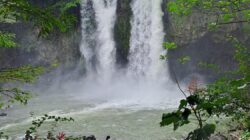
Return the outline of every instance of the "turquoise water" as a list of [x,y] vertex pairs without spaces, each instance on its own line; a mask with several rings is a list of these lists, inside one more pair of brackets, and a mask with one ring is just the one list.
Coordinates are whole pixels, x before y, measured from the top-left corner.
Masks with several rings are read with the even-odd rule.
[[[31,121],[37,117],[47,113],[52,115],[68,117],[72,117],[76,120],[74,122],[58,123],[55,128],[55,123],[51,122],[45,123],[43,127],[40,128],[37,134],[45,137],[48,130],[52,131],[56,134],[59,132],[65,132],[68,136],[73,135],[73,136],[94,135],[100,140],[104,140],[107,135],[111,136],[113,140],[179,140],[187,136],[188,132],[194,129],[198,126],[195,122],[179,129],[174,132],[172,126],[161,128],[159,124],[162,113],[171,111],[167,104],[154,107],[145,107],[137,105],[112,104],[103,102],[98,104],[86,104],[77,100],[64,95],[60,96],[56,95],[50,95],[50,97],[44,96],[35,97],[27,106],[19,106],[18,108],[14,107],[8,110],[8,117],[4,117],[0,118],[0,131],[3,131],[14,139],[22,139],[24,133],[31,125]],[[222,130],[226,127],[221,125],[219,129]],[[30,116],[30,112],[35,115],[32,117]]]
[[[46,135],[47,131],[52,129],[56,132],[60,132],[64,131],[68,135],[80,136],[81,135],[95,135],[98,139],[102,140],[108,135],[117,140],[151,140],[155,139],[159,140],[174,139],[179,139],[187,134],[186,130],[190,127],[183,128],[173,133],[172,127],[161,128],[159,124],[162,113],[169,111],[171,110],[163,105],[160,107],[145,107],[138,105],[127,105],[115,103],[109,103],[87,104],[69,96],[61,95],[62,96],[54,95],[50,95],[50,97],[46,96],[38,96],[33,98],[27,106],[16,106],[8,110],[8,116],[0,118],[0,130],[3,131],[14,139],[20,139],[23,135],[26,129],[28,129],[31,125],[31,121],[37,117],[34,116],[41,116],[46,113],[52,115],[56,115],[69,117],[73,117],[75,121],[61,124],[59,123],[55,129],[52,122],[45,123],[43,127],[40,128],[38,134],[42,135]],[[29,116],[32,112],[33,117]]]

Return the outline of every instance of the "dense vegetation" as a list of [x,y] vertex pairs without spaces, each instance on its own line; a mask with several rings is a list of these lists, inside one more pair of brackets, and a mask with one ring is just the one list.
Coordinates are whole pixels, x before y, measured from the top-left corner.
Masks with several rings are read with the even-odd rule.
[[[245,46],[250,45],[245,42],[241,42],[239,37],[232,35],[234,34],[226,33],[224,39],[227,41],[232,43],[235,51],[234,58],[237,61],[238,65],[236,70],[226,72],[216,81],[204,87],[200,87],[195,78],[192,80],[187,88],[187,92],[180,87],[178,79],[175,77],[176,82],[185,99],[181,100],[178,110],[170,113],[163,114],[162,119],[161,126],[165,126],[173,124],[175,130],[182,126],[190,123],[190,117],[194,116],[198,124],[198,128],[190,132],[186,139],[197,140],[208,139],[215,132],[216,124],[211,124],[208,120],[215,117],[228,117],[237,122],[237,126],[235,126],[235,130],[242,130],[242,139],[248,139],[250,130],[250,103],[250,54],[250,50]],[[214,30],[221,28],[225,25],[236,24],[240,24],[245,26],[249,26],[250,18],[250,0],[234,0],[230,1],[226,0],[222,0],[218,1],[214,0],[206,0],[202,1],[196,0],[177,0],[175,1],[170,1],[167,5],[168,11],[175,15],[180,17],[187,16],[195,12],[199,12],[205,15],[209,15],[215,17],[208,25],[207,28]],[[164,44],[167,49],[174,49],[177,47],[174,42],[170,42]],[[189,61],[190,57],[184,57],[181,62]],[[207,67],[208,68],[213,64],[208,64]],[[249,33],[249,31],[245,29],[245,31]],[[162,58],[166,58],[163,55]],[[240,140],[240,137],[236,138]]]

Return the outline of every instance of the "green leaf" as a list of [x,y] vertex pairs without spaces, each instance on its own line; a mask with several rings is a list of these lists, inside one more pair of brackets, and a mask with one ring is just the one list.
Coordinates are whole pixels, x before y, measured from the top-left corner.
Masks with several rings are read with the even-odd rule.
[[160,122],[161,127],[164,126],[166,126],[176,122],[178,122],[179,118],[179,114],[177,112],[173,112],[171,113],[163,114],[161,124]]
[[231,14],[224,14],[223,17],[223,21],[225,22],[229,22],[233,17],[233,15]]
[[184,120],[188,120],[189,115],[191,114],[191,110],[187,108],[186,107],[182,113],[182,116]]
[[190,61],[191,59],[191,57],[189,56],[184,56],[180,58],[178,58],[178,62],[182,64],[184,64]]
[[187,101],[183,99],[183,100],[180,101],[179,110],[183,109],[184,108],[187,106]]
[[206,110],[207,113],[211,116],[213,112],[212,113],[213,109],[213,104],[209,102],[205,102],[207,103],[203,103],[202,102],[201,109]]
[[202,128],[197,129],[193,131],[193,133],[191,137],[191,140],[209,140],[209,137],[215,132],[216,126],[213,124],[208,124],[206,125]]
[[176,49],[177,47],[177,45],[173,42],[164,42],[163,45],[165,49]]
[[196,105],[200,103],[199,97],[196,93],[195,95],[191,95],[188,97],[187,98],[187,102],[191,105]]
[[7,48],[11,48],[16,47],[16,44],[14,40],[15,38],[15,34],[9,33],[4,33],[0,31],[0,48],[3,47]]

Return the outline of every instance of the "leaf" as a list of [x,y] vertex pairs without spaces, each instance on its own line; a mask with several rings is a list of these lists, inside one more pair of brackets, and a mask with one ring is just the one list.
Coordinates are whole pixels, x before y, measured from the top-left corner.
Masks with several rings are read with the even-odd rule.
[[160,55],[160,60],[164,60],[168,58],[168,56],[166,55]]
[[177,45],[173,42],[164,42],[163,45],[165,49],[176,49],[177,47]]
[[178,57],[178,62],[182,64],[184,64],[190,61],[191,59],[191,57],[189,56],[184,56],[179,58]]
[[225,22],[229,22],[233,17],[233,15],[231,14],[224,14],[223,17],[223,21]]
[[180,101],[179,110],[183,109],[184,108],[187,106],[187,101],[183,99],[183,100]]
[[197,105],[199,103],[199,99],[198,95],[189,95],[191,96],[187,97],[187,102],[191,105]]
[[213,104],[209,102],[205,102],[207,103],[202,103],[200,107],[199,105],[199,108],[204,110],[211,116],[213,112],[212,113],[213,109]]
[[209,30],[213,30],[217,29],[218,26],[216,22],[212,22],[211,24],[210,22],[208,26]]
[[180,112],[180,111],[164,114],[163,113],[161,124],[160,122],[161,127],[166,126],[167,126],[173,123],[173,130],[177,130],[179,127],[189,123],[190,121],[187,120],[189,115],[190,113],[191,115],[191,111],[189,110],[184,110],[184,112]]
[[191,110],[187,108],[185,108],[183,113],[182,111],[182,116],[184,120],[188,120],[189,115],[191,114]]
[[209,140],[209,138],[215,131],[216,126],[213,124],[208,124],[206,125],[202,128],[197,129],[193,131],[191,138],[191,140]]
[[0,48],[3,47],[7,48],[11,48],[16,47],[16,44],[14,40],[15,38],[15,34],[9,33],[4,33],[0,31]]
[[179,114],[177,112],[173,112],[171,113],[163,114],[162,118],[162,122],[160,123],[161,127],[164,126],[166,126],[176,122],[179,120]]

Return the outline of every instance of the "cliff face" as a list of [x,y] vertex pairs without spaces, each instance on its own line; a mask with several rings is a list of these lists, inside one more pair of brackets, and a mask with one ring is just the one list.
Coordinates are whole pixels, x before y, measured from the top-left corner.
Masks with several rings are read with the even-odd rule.
[[[46,38],[38,38],[38,33],[36,29],[32,27],[32,25],[17,22],[12,24],[0,24],[0,29],[4,31],[11,32],[16,34],[16,41],[19,47],[13,48],[0,49],[0,64],[1,64],[0,68],[7,67],[15,67],[27,64],[38,65],[42,65],[47,66],[53,63],[57,63],[67,69],[73,68],[80,58],[79,45],[81,39],[80,22],[80,6],[76,7],[77,8],[73,8],[68,12],[71,12],[77,16],[78,21],[75,26],[73,30],[67,33],[62,33],[56,32],[52,34]],[[39,1],[33,0],[34,3],[43,6]]]
[[131,4],[131,0],[118,0],[117,3],[117,11],[116,9],[117,16],[114,29],[114,37],[116,44],[117,54],[116,52],[117,63],[118,65],[123,66],[127,64],[128,60],[127,55],[128,57],[130,41],[131,23],[130,24],[132,14],[132,10],[130,4]]
[[[249,44],[249,38],[247,34],[243,29],[245,25],[234,24],[222,26],[223,27],[215,31],[209,31],[207,28],[209,22],[214,21],[215,17],[211,16],[207,16],[203,14],[196,12],[189,16],[185,17],[179,17],[172,15],[165,10],[164,20],[166,36],[166,40],[170,42],[174,42],[177,44],[178,48],[174,50],[169,50],[167,55],[169,56],[168,63],[169,61],[169,67],[171,74],[176,73],[178,79],[183,80],[187,78],[191,78],[194,76],[201,75],[205,80],[209,82],[214,80],[225,71],[235,69],[237,66],[236,62],[233,57],[234,50],[233,46],[230,42],[226,41],[225,35],[228,33],[232,34],[247,44]],[[178,60],[178,59],[184,56],[188,56],[192,59],[188,62],[182,65]],[[204,68],[203,64],[212,64],[216,67],[212,68]],[[162,6],[166,8],[166,5]]]

